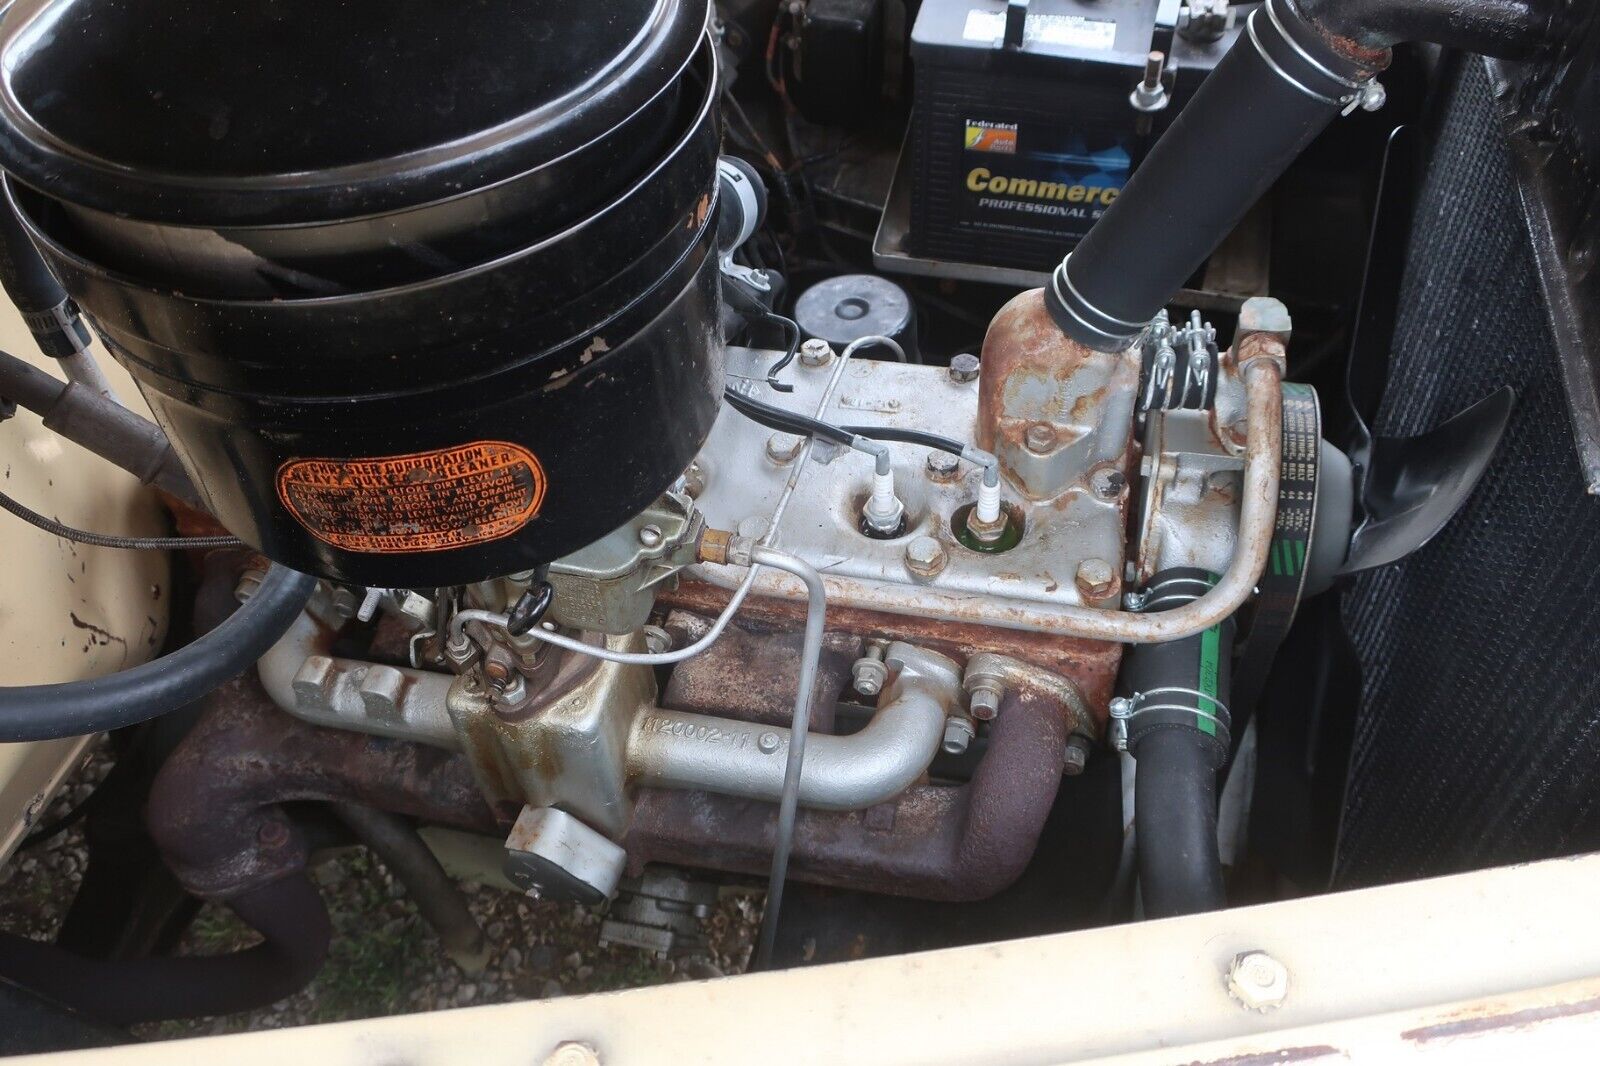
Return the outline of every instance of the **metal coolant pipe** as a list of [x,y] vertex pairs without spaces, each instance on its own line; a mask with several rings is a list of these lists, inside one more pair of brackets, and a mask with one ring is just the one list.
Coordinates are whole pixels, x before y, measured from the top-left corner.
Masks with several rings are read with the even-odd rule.
[[1246,29],[1130,179],[1118,198],[1055,272],[1045,294],[1051,318],[1070,338],[1099,351],[1119,351],[1137,336],[1316,136],[1347,108],[1378,101],[1365,93],[1374,74],[1388,63],[1388,52],[1336,41],[1305,18],[1295,0],[1270,0],[1250,15]]

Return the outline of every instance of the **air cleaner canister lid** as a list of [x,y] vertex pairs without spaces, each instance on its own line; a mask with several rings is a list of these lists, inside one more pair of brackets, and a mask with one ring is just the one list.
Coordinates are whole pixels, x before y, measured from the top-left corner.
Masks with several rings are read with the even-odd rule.
[[455,197],[544,167],[543,193],[554,200],[594,177],[580,159],[673,85],[690,61],[707,18],[709,0],[611,0],[583,5],[561,0],[255,0],[241,3],[141,2],[137,0],[15,0],[0,17],[0,163],[22,182],[58,200],[127,218],[206,227],[295,225],[390,212]]

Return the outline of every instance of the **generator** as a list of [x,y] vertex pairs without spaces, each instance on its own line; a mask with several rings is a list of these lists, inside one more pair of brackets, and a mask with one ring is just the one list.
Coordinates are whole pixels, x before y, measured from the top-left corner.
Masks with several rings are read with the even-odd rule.
[[1259,5],[1142,0],[925,0],[915,22],[910,44],[914,67],[914,111],[900,181],[910,186],[909,252],[918,259],[1041,272],[1052,268],[1114,201],[1145,153],[1241,32],[1244,15]]

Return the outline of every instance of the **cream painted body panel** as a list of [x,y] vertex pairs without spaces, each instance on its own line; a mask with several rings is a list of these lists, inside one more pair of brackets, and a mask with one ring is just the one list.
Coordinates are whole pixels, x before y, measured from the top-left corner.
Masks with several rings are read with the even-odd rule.
[[[68,681],[111,673],[147,661],[165,641],[171,589],[168,553],[97,548],[66,542],[0,511],[0,685],[20,685]],[[0,489],[35,510],[78,528],[125,535],[161,535],[166,529],[156,495],[130,475],[45,428],[36,414],[21,410],[0,425]],[[8,856],[87,744],[86,738],[35,744],[0,744],[0,858]],[[40,353],[14,307],[0,299],[0,348],[61,376],[55,364]],[[122,401],[142,413],[148,413],[129,376],[97,346],[97,357]]]

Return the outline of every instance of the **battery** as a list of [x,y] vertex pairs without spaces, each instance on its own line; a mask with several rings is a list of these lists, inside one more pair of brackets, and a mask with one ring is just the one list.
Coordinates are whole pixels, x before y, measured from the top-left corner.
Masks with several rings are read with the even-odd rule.
[[[1146,151],[1234,41],[1252,4],[1197,3],[1183,9],[1173,0],[924,0],[913,29],[914,107],[907,157],[912,186],[908,249],[919,259],[1035,271],[1048,271],[1078,242],[1119,193]],[[1160,110],[1139,109],[1133,97],[1153,50],[1165,56]],[[1202,7],[1211,21],[1206,28],[1187,25],[1191,11]]]

